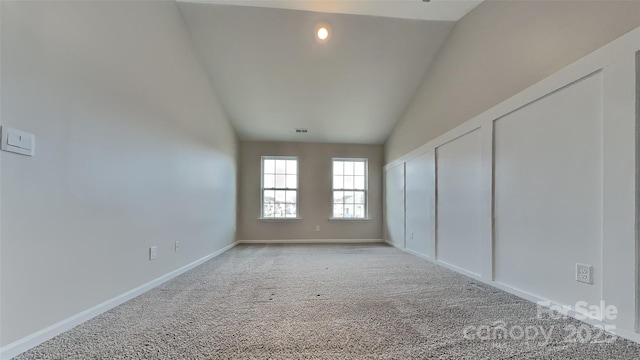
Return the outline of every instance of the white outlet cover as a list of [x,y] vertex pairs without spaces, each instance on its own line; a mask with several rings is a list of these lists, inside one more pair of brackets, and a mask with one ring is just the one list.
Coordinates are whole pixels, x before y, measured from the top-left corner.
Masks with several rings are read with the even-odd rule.
[[589,284],[593,284],[593,267],[589,265],[577,263],[576,266],[576,281],[583,283]]
[[157,259],[158,253],[158,248],[157,246],[153,246],[149,248],[149,260],[151,261]]

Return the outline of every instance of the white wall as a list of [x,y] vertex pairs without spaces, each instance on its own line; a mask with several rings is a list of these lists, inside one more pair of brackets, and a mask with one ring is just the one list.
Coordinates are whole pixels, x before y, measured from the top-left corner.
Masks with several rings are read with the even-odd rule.
[[[640,274],[635,275],[640,268],[640,249],[638,221],[640,217],[640,209],[636,201],[638,192],[637,184],[640,168],[640,158],[638,136],[640,132],[640,109],[637,105],[640,98],[639,70],[634,74],[633,68],[637,69],[636,58],[633,54],[625,54],[618,61],[612,62],[603,69],[603,118],[604,122],[603,137],[603,219],[602,223],[603,245],[603,275],[603,299],[610,304],[615,304],[621,312],[628,315],[609,321],[622,329],[633,329],[640,330],[640,310],[637,302],[640,297]],[[640,34],[635,34],[635,50],[640,49]]]
[[403,163],[398,166],[392,167],[385,169],[385,177],[384,181],[385,185],[385,212],[384,210],[385,218],[386,240],[395,245],[404,248],[405,246],[405,167]]
[[430,258],[434,258],[435,240],[435,160],[433,152],[428,152],[408,160],[405,164],[405,182],[406,204],[405,208],[406,226],[406,249],[420,256]]
[[[433,184],[429,173],[411,177],[410,183],[421,187],[420,193],[437,193],[436,241],[427,252],[437,252],[435,262],[532,301],[543,300],[570,307],[579,312],[578,301],[600,306],[600,300],[617,307],[618,318],[603,318],[600,313],[590,317],[589,322],[615,326],[616,334],[639,342],[637,298],[639,289],[636,273],[638,268],[636,222],[638,211],[636,207],[637,150],[636,135],[636,53],[640,48],[640,27],[585,57],[386,165],[387,173],[411,164],[418,158],[430,158],[435,150],[437,183]],[[576,282],[576,263],[593,265],[593,285]],[[386,187],[388,204],[400,203],[410,192],[403,193],[388,180]],[[411,211],[429,213],[432,209],[430,203],[420,207],[412,203]],[[386,219],[390,225],[397,222],[389,212]],[[395,247],[404,248],[400,242],[390,241]]]
[[[234,242],[236,165],[236,138],[206,74],[194,52],[180,14],[173,1],[95,2],[58,1],[52,2],[1,2],[2,83],[1,124],[36,134],[36,156],[32,158],[1,152],[1,310],[0,345],[6,346],[217,251]],[[149,246],[159,246],[159,259],[148,261]],[[181,241],[180,252],[173,252],[174,241]]]
[[479,130],[475,130],[438,147],[436,151],[437,203],[437,219],[436,252],[438,260],[479,276],[481,272],[481,215],[482,211],[481,152],[481,135]]
[[[495,280],[510,287],[527,291],[559,303],[570,304],[582,299],[594,305],[601,299],[602,277],[602,205],[603,102],[602,73],[598,73],[549,95],[497,120],[495,124],[495,203]],[[594,266],[594,285],[586,285],[575,281],[575,262]]]

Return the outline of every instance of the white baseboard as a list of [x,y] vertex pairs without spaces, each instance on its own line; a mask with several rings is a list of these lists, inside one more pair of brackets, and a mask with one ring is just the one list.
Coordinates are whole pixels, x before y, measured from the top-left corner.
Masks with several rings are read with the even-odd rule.
[[[493,280],[484,279],[477,275],[460,268],[438,260],[433,259],[404,248],[385,239],[384,242],[398,249],[428,261],[437,265],[459,273],[472,279],[479,281],[496,288],[519,297],[528,301],[538,304],[543,303],[548,304],[547,308],[567,306],[565,304],[559,304],[530,293],[523,291]],[[611,324],[603,320],[591,317],[587,314],[579,312],[572,307],[566,315],[570,317],[590,325],[600,326],[604,329]],[[627,340],[640,344],[640,334],[634,332],[629,330],[621,329],[615,329],[612,333]]]
[[431,257],[425,254],[423,254],[413,250],[405,248],[404,251],[409,253],[420,258],[431,261],[432,260]]
[[387,240],[384,240],[385,243],[396,248],[405,252],[433,263],[446,268],[462,274],[469,277],[477,280],[481,280],[480,275],[459,267],[445,262],[440,260],[434,259],[423,254],[418,253],[412,250],[406,248],[400,244],[396,244]]
[[73,328],[111,309],[148,291],[155,287],[184,273],[225,252],[237,245],[237,241],[217,251],[160,277],[124,293],[93,307],[20,339],[0,348],[0,360],[8,360],[48,340]]
[[408,250],[402,245],[394,243],[385,239],[385,240],[382,241],[386,244],[401,250],[404,251]]
[[436,264],[446,268],[462,274],[468,277],[472,278],[476,280],[482,280],[480,274],[478,274],[458,266],[439,260],[432,261],[431,259],[426,259],[429,261],[436,263]]
[[[545,303],[545,305],[540,305],[548,308],[568,306],[565,304],[560,304],[543,298],[538,296],[512,287],[496,281],[489,281],[475,278],[477,280],[499,289],[517,296],[521,298],[537,304]],[[612,324],[597,318],[592,317],[588,314],[580,312],[571,307],[571,309],[567,312],[567,316],[593,326],[600,326],[604,329],[608,329],[604,326],[613,325]],[[616,328],[616,329],[610,332],[620,337],[636,343],[640,344],[640,334],[628,330]]]
[[338,243],[338,244],[361,243],[381,243],[385,242],[381,239],[289,239],[287,240],[238,240],[238,244],[302,244],[306,243],[311,244],[333,244]]
[[640,344],[640,334],[637,333],[632,331],[621,329],[616,329],[613,333],[618,336],[620,337],[636,343]]

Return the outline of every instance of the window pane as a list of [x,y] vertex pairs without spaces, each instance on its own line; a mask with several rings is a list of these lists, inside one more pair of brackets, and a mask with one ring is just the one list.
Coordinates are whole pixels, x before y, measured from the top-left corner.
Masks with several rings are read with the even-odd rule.
[[296,179],[297,175],[286,175],[286,188],[294,189],[297,188],[297,183]]
[[263,195],[263,199],[264,203],[273,203],[275,200],[275,192],[272,190],[265,190]]
[[297,160],[287,160],[286,163],[286,173],[289,174],[297,174]]
[[[285,157],[273,157],[262,160],[263,172],[262,176],[263,192],[262,217],[275,218],[297,217],[297,189],[298,159],[288,159]],[[266,189],[279,189],[277,190],[264,190]]]
[[333,188],[336,189],[340,189],[344,188],[343,180],[343,176],[334,176],[333,184]]
[[265,159],[264,161],[264,165],[263,169],[264,173],[275,173],[275,160],[271,159]]
[[287,204],[287,212],[286,217],[296,217],[296,204]]
[[286,191],[286,195],[285,200],[287,203],[296,203],[297,201],[297,191]]
[[334,206],[333,215],[334,218],[338,218],[343,217],[343,205],[339,204],[335,204]]
[[333,217],[338,218],[366,218],[367,188],[367,161],[358,159],[346,159],[342,160],[333,160],[332,166],[333,168]]
[[344,203],[354,203],[354,192],[350,191],[345,191],[344,194]]
[[353,175],[354,173],[354,163],[350,161],[346,162],[344,162],[344,174],[347,175]]
[[274,216],[275,208],[275,198],[274,191],[272,190],[266,190],[263,194],[263,217],[272,217]]
[[285,217],[285,204],[280,202],[276,202],[275,209],[275,217]]
[[343,173],[343,162],[341,161],[334,161],[333,164],[333,174],[336,175],[342,175]]
[[344,215],[342,215],[346,218],[352,218],[354,214],[354,205],[352,204],[347,204],[345,205],[344,206]]
[[352,176],[344,176],[344,189],[354,189],[354,177]]
[[297,210],[296,208],[296,204],[294,203],[287,203],[286,206],[286,211],[285,216],[289,218],[293,218],[296,217]]
[[273,206],[265,203],[263,206],[263,217],[265,218],[272,217],[273,215]]
[[267,174],[268,175],[264,175],[264,188],[273,188],[275,185],[275,175]]
[[340,191],[334,191],[333,194],[333,202],[336,203],[342,203],[343,201],[344,192]]

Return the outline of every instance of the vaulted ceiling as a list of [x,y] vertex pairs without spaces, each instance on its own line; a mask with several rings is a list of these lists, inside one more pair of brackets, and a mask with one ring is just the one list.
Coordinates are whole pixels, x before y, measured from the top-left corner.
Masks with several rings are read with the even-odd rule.
[[[179,4],[198,51],[240,140],[337,142],[342,143],[383,143],[414,93],[430,63],[456,21],[474,7],[480,1],[452,1],[388,0],[364,1],[360,0],[260,1],[180,0]],[[327,43],[317,42],[314,31],[319,23],[330,26],[331,36]],[[308,129],[308,133],[295,133],[298,128]]]

